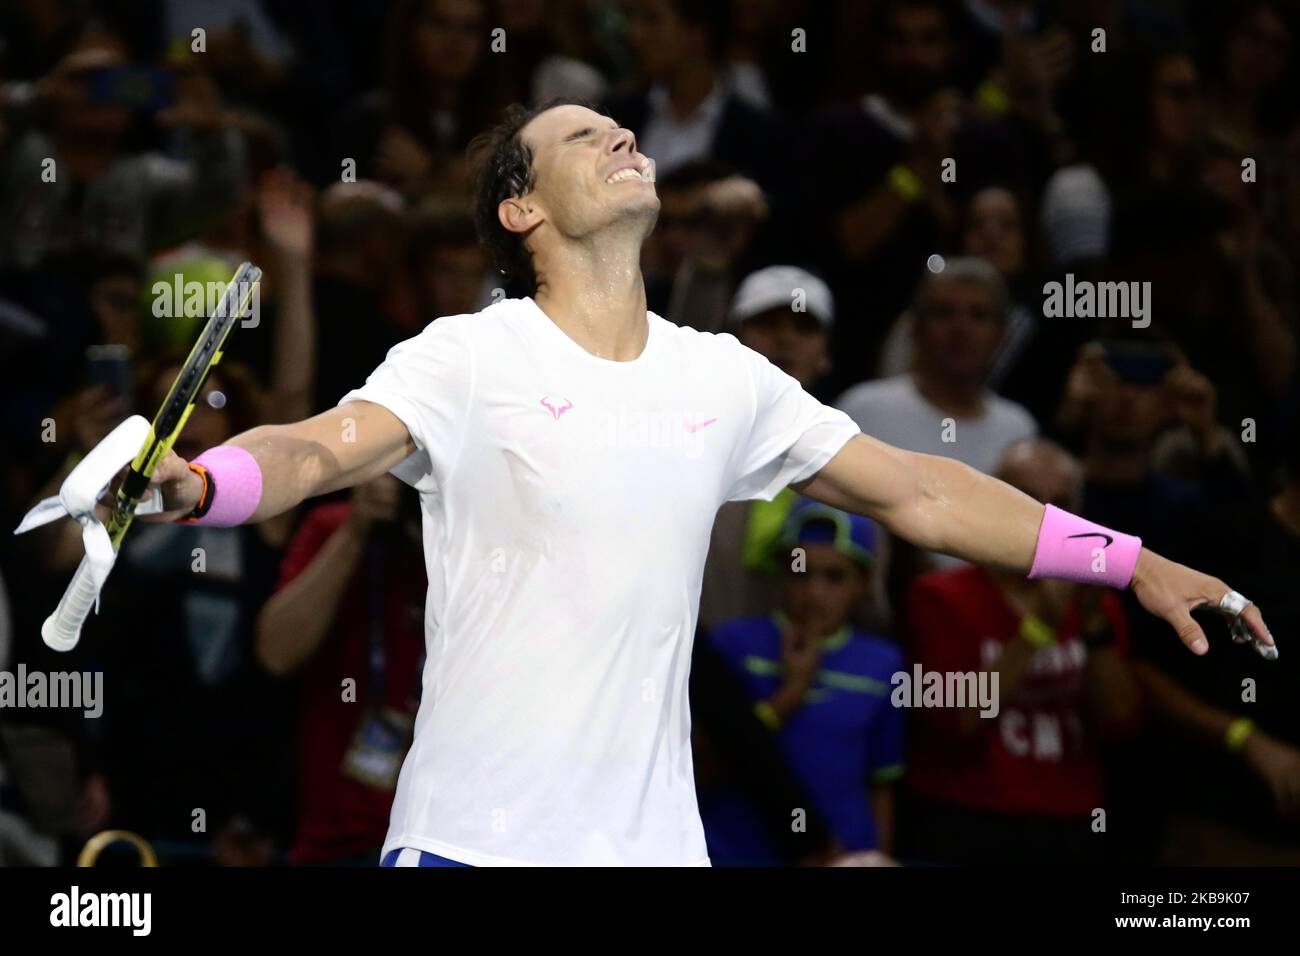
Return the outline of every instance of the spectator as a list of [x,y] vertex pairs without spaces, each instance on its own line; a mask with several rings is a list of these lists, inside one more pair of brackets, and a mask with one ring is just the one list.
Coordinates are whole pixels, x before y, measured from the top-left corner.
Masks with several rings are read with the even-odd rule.
[[[793,266],[772,266],[749,275],[741,284],[731,305],[731,326],[738,338],[795,379],[808,390],[826,375],[830,364],[826,346],[833,319],[833,305],[828,287],[818,278]],[[701,591],[698,620],[709,629],[727,619],[765,614],[772,610],[776,600],[771,580],[780,565],[772,559],[771,546],[797,494],[787,487],[769,501],[728,502],[719,509],[714,525]]]
[[[1116,123],[1117,115],[1134,98],[1133,90],[1147,88],[1117,67],[1117,61],[1132,60],[1137,50],[1190,46],[1192,40],[1186,20],[1199,7],[1209,5],[1159,2],[1115,3],[1108,0],[1091,0],[1087,2],[1058,5],[1054,13],[1070,37],[1074,53],[1071,66],[1056,95],[1057,106],[1076,154],[1057,159],[1061,165],[1097,159],[1097,148],[1113,141],[1133,143],[1132,133],[1142,134],[1142,129],[1126,130]],[[1093,49],[1104,35],[1105,56],[1094,55]]]
[[[1300,669],[1291,657],[1265,663],[1247,648],[1223,641],[1213,642],[1207,655],[1190,663],[1165,652],[1165,635],[1137,628],[1138,674],[1157,724],[1142,748],[1147,757],[1132,783],[1162,837],[1160,863],[1170,865],[1300,865],[1300,727],[1294,702],[1300,690]],[[1300,634],[1300,608],[1295,599],[1296,569],[1300,567],[1300,416],[1293,407],[1284,480],[1270,499],[1199,511],[1170,542],[1174,559],[1208,558],[1211,574],[1230,574],[1246,596],[1263,607],[1278,608],[1269,625],[1276,634]]]
[[[834,384],[841,388],[877,367],[883,317],[900,313],[929,256],[943,247],[957,229],[957,200],[992,182],[1029,180],[1025,148],[1012,140],[1004,124],[979,116],[967,106],[955,83],[955,55],[949,6],[939,0],[887,0],[877,8],[877,28],[873,37],[880,76],[875,89],[850,106],[830,111],[817,123],[810,152],[816,176],[807,177],[809,193],[805,208],[814,221],[805,225],[810,239],[817,239],[840,303],[854,303],[854,317],[839,324],[833,350],[847,357]],[[950,160],[962,171],[955,180],[940,178]]]
[[[1037,291],[1029,287],[1030,274],[1029,245],[1022,213],[1022,202],[1011,190],[1001,186],[989,186],[975,193],[963,208],[960,241],[962,255],[986,260],[996,268],[1008,291],[1009,307],[1006,331],[989,375],[989,386],[997,390],[1011,367],[1019,358],[1036,327]],[[916,360],[911,315],[906,313],[893,325],[883,351],[880,374],[886,377],[909,371]],[[1028,303],[1033,297],[1033,309]]]
[[[66,284],[69,303],[66,322],[43,322],[35,318],[31,338],[7,344],[3,372],[7,385],[6,444],[13,456],[7,479],[12,503],[26,502],[35,496],[37,487],[65,464],[71,444],[77,454],[90,450],[127,412],[99,383],[87,383],[87,347],[95,345],[120,345],[136,356],[141,350],[142,263],[129,255],[87,255]],[[64,429],[63,436],[76,441],[43,442],[30,424],[47,416]]]
[[[46,807],[29,807],[23,793],[23,780],[19,779],[20,755],[16,761],[14,752],[28,741],[38,745],[34,749],[39,753],[41,744],[49,741],[34,741],[28,729],[15,726],[17,722],[8,719],[0,725],[0,866],[54,866],[58,860],[58,840],[47,833],[43,833],[36,824]],[[9,611],[9,597],[4,580],[0,575],[0,672],[8,672],[12,665],[13,632]],[[42,794],[44,802],[49,802],[49,792]],[[44,758],[49,761],[48,749]]]
[[[174,524],[139,524],[123,542],[96,624],[99,633],[116,638],[95,642],[105,674],[104,740],[100,746],[112,804],[111,824],[172,844],[187,854],[211,855],[237,845],[245,862],[271,863],[288,835],[289,803],[287,701],[259,671],[254,658],[253,623],[266,596],[293,517],[285,516],[271,522],[226,529]],[[211,373],[175,449],[187,459],[256,423],[260,419],[256,389],[238,363],[228,359]],[[153,414],[179,371],[179,361],[165,359],[139,370],[140,398],[135,407]],[[67,580],[80,555],[80,547],[50,552],[59,580]],[[176,626],[157,631],[139,626],[139,608],[146,605]],[[70,519],[57,525],[78,539],[81,531]]]
[[[1115,279],[1150,282],[1149,288],[1164,290],[1153,307],[1162,330],[1187,357],[1189,363],[1215,381],[1224,420],[1245,428],[1245,418],[1261,423],[1269,420],[1296,380],[1298,317],[1294,302],[1294,284],[1278,255],[1269,251],[1259,229],[1257,217],[1241,208],[1237,213],[1217,195],[1198,183],[1195,187],[1173,191],[1154,190],[1117,209],[1112,254]],[[1263,443],[1247,449],[1257,461],[1276,450]]]
[[1244,155],[1259,155],[1296,115],[1295,91],[1297,79],[1294,57],[1297,34],[1295,9],[1275,0],[1250,0],[1243,3],[1214,10],[1212,23],[1207,25],[1214,45],[1209,61],[1210,79],[1208,105],[1212,123],[1225,129],[1240,146]]
[[463,154],[472,137],[498,112],[502,93],[491,70],[487,5],[481,0],[398,0],[390,14],[385,65],[387,73],[383,89],[367,93],[345,108],[337,129],[336,154],[356,161],[356,175],[389,184],[411,201],[431,192],[464,195],[468,190],[470,170]]
[[689,161],[657,182],[661,205],[656,232],[649,240],[642,256],[649,308],[678,324],[712,332],[723,328],[738,269],[759,257],[763,227],[769,212],[765,195],[755,182],[737,174],[726,164],[711,160]]
[[964,211],[961,236],[962,254],[984,259],[992,263],[1008,286],[1021,284],[1031,268],[1023,202],[1014,191],[1003,186],[989,186],[978,191],[970,199]]
[[313,298],[316,303],[318,347],[315,406],[318,411],[334,406],[347,391],[358,386],[381,363],[389,348],[411,331],[416,319],[409,304],[408,275],[406,268],[405,204],[395,191],[372,181],[333,185],[321,196]]
[[1036,424],[1026,409],[1000,398],[987,388],[987,377],[1006,328],[1007,292],[998,271],[984,260],[961,258],[948,262],[940,273],[928,275],[918,290],[912,308],[916,354],[914,370],[884,380],[860,383],[843,394],[836,403],[868,434],[908,450],[954,457],[985,473],[991,473],[1004,450],[1015,442],[1036,435]]
[[0,35],[8,40],[0,54],[0,76],[15,80],[34,80],[48,73],[77,41],[85,27],[81,19],[78,0],[51,0],[45,3],[7,5],[0,13]]
[[[1295,267],[1267,230],[1264,215],[1249,184],[1243,181],[1241,152],[1237,144],[1217,136],[1211,136],[1202,168],[1202,185],[1220,201],[1226,210],[1225,226],[1216,238],[1220,277],[1215,299],[1219,310],[1238,312],[1244,329],[1247,347],[1234,356],[1256,372],[1260,387],[1251,390],[1245,383],[1232,382],[1233,390],[1250,402],[1283,398],[1296,379],[1298,329],[1296,301]],[[1227,316],[1215,315],[1221,323]]]
[[[958,258],[944,264],[941,272],[929,274],[917,290],[910,313],[901,320],[910,327],[915,349],[911,370],[885,379],[860,383],[841,395],[837,403],[866,434],[907,450],[955,458],[985,473],[991,473],[1004,450],[1016,442],[1037,435],[1037,424],[1027,409],[995,394],[986,384],[1000,347],[1006,338],[1008,301],[1006,288],[997,270],[988,261],[972,258]],[[919,550],[906,541],[892,539],[885,584],[890,606],[901,607],[911,579],[927,569],[959,565],[955,557]]]
[[40,107],[45,128],[19,126],[9,131],[0,164],[0,269],[34,270],[51,256],[89,250],[123,252],[140,256],[183,238],[215,218],[235,194],[242,175],[243,151],[239,136],[227,126],[212,86],[195,74],[177,78],[175,104],[152,114],[158,125],[188,131],[193,158],[182,160],[151,152],[132,155],[126,148],[132,117],[131,110],[107,97],[96,84],[97,72],[122,67],[126,60],[116,40],[97,40],[68,54],[38,85],[30,101]]
[[608,113],[638,136],[638,150],[655,159],[658,175],[665,175],[692,160],[714,158],[757,180],[767,192],[784,187],[780,136],[772,120],[736,93],[726,80],[724,60],[730,25],[729,0],[634,0],[630,11],[629,40],[648,89],[632,95],[612,98]]
[[975,105],[989,116],[1002,118],[1018,130],[1021,139],[1056,164],[1071,160],[1075,149],[1057,109],[1058,92],[1073,69],[1076,57],[1076,41],[1064,25],[1049,20],[1040,4],[1015,0],[993,4],[978,0],[968,0],[957,31],[963,52],[962,88],[973,93]]
[[582,3],[571,0],[511,0],[500,5],[500,21],[506,35],[510,54],[505,67],[510,100],[536,106],[560,98],[599,103],[606,95],[608,84],[600,71],[579,57],[590,47],[589,26],[590,13]]
[[162,0],[162,41],[169,55],[182,57],[193,52],[194,29],[204,29],[204,46],[199,63],[212,70],[224,87],[234,89],[246,95],[266,96],[285,81],[294,57],[293,46],[265,10],[261,0]]
[[[855,629],[851,622],[853,612],[867,594],[874,557],[875,530],[868,520],[807,499],[794,506],[780,536],[780,551],[792,559],[784,576],[781,607],[775,614],[727,621],[709,635],[712,646],[746,684],[759,716],[778,736],[787,760],[830,825],[838,852],[891,851],[893,840],[893,786],[902,774],[903,712],[889,703],[891,677],[901,669],[902,655],[890,641]],[[720,798],[704,817],[711,859],[751,864],[776,862],[770,847],[765,845],[759,830],[746,828],[746,808]]]
[[963,255],[984,259],[995,266],[1008,289],[1009,307],[1005,334],[989,374],[988,386],[1002,394],[1018,366],[1025,362],[1036,332],[1041,305],[1040,290],[1032,285],[1037,271],[1031,257],[1031,246],[1024,212],[1026,203],[1014,191],[1002,186],[989,186],[973,195],[964,210],[961,242]]
[[[151,264],[149,307],[144,323],[144,338],[152,350],[188,348],[197,337],[207,319],[206,310],[181,309],[171,290],[193,283],[221,290],[243,260],[263,264],[264,274],[258,285],[254,318],[246,324],[262,331],[241,337],[241,354],[270,391],[265,408],[271,423],[311,414],[316,357],[315,322],[311,271],[315,222],[312,190],[287,167],[262,165],[276,159],[264,153],[257,164],[257,178],[242,185],[235,206],[210,231],[155,258]],[[162,296],[171,307],[158,309]],[[270,132],[257,123],[261,137]]]
[[[1126,659],[1129,629],[1116,595],[1063,582],[1036,580],[971,566],[923,575],[910,588],[907,606],[907,654],[910,665],[945,676],[983,672],[996,677],[996,713],[985,716],[975,701],[962,708],[923,708],[916,713],[908,755],[910,792],[901,812],[900,854],[904,859],[964,865],[1037,865],[1098,862],[1106,849],[1092,829],[1094,811],[1106,804],[1101,745],[1108,735],[1126,735],[1135,730],[1141,696]],[[1083,486],[1080,466],[1059,447],[1038,439],[1008,448],[998,467],[998,476],[1043,501],[1077,511]]]
[[[1210,381],[1188,365],[1170,345],[1153,343],[1151,334],[1138,339],[1110,339],[1085,346],[1067,378],[1066,397],[1059,420],[1067,428],[1077,423],[1084,433],[1083,460],[1086,478],[1082,514],[1109,527],[1126,527],[1157,546],[1180,520],[1249,496],[1250,488],[1245,459],[1216,417],[1216,390]],[[1192,461],[1181,476],[1158,468],[1163,449],[1185,448]]]
[[423,324],[443,316],[472,313],[490,303],[493,286],[490,257],[478,241],[471,208],[468,203],[430,198],[413,212],[410,233],[410,253],[419,320]]
[[277,592],[263,609],[257,623],[257,657],[272,675],[302,674],[302,703],[298,749],[298,824],[290,859],[298,864],[349,863],[374,866],[379,859],[398,771],[410,743],[419,699],[423,656],[423,613],[426,579],[420,558],[422,529],[419,497],[386,475],[355,489],[350,500],[320,505],[308,514],[284,557]]
[[1009,319],[1007,333],[990,374],[990,385],[1006,398],[1024,405],[1034,414],[1041,427],[1050,429],[1062,396],[1062,368],[1069,367],[1084,341],[1096,331],[1079,323],[1046,318],[1043,314],[1043,280],[1065,282],[1070,274],[1077,280],[1094,282],[1105,281],[1110,237],[1111,195],[1094,166],[1079,164],[1060,168],[1049,177],[1040,199],[1038,220],[1044,242],[1041,259],[1044,269],[1021,274],[1018,282],[1007,281],[1018,306]]

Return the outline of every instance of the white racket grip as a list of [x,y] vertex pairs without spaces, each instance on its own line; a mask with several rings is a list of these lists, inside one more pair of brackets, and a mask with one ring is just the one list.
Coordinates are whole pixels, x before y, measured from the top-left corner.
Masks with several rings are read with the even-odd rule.
[[84,555],[56,609],[44,622],[41,633],[45,644],[53,650],[63,652],[71,651],[78,643],[81,627],[97,601],[99,590],[90,567],[90,559]]

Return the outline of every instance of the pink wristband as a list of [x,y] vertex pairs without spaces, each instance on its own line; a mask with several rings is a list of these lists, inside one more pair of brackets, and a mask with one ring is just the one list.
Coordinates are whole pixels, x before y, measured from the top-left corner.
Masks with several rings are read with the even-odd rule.
[[1039,531],[1034,559],[1028,577],[1032,579],[1053,578],[1123,589],[1129,586],[1141,548],[1141,539],[1100,526],[1049,504],[1046,508]]
[[194,459],[193,464],[200,465],[207,469],[212,478],[214,487],[212,501],[206,514],[192,522],[197,525],[219,527],[231,527],[244,523],[255,511],[260,500],[262,489],[262,474],[255,458],[244,449],[233,446],[219,446],[207,450]]

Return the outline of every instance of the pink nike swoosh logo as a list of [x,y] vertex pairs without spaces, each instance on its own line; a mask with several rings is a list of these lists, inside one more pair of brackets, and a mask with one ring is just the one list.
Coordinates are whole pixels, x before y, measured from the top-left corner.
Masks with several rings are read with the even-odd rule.
[[695,424],[687,423],[685,427],[688,433],[694,433],[712,424],[717,421],[716,417]]

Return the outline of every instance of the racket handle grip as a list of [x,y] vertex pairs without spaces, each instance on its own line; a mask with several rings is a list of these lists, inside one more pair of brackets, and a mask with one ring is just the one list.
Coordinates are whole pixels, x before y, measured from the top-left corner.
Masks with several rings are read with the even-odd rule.
[[72,650],[78,642],[81,628],[94,605],[98,595],[89,566],[89,558],[84,556],[55,611],[44,622],[41,632],[45,644],[53,650],[63,652]]

